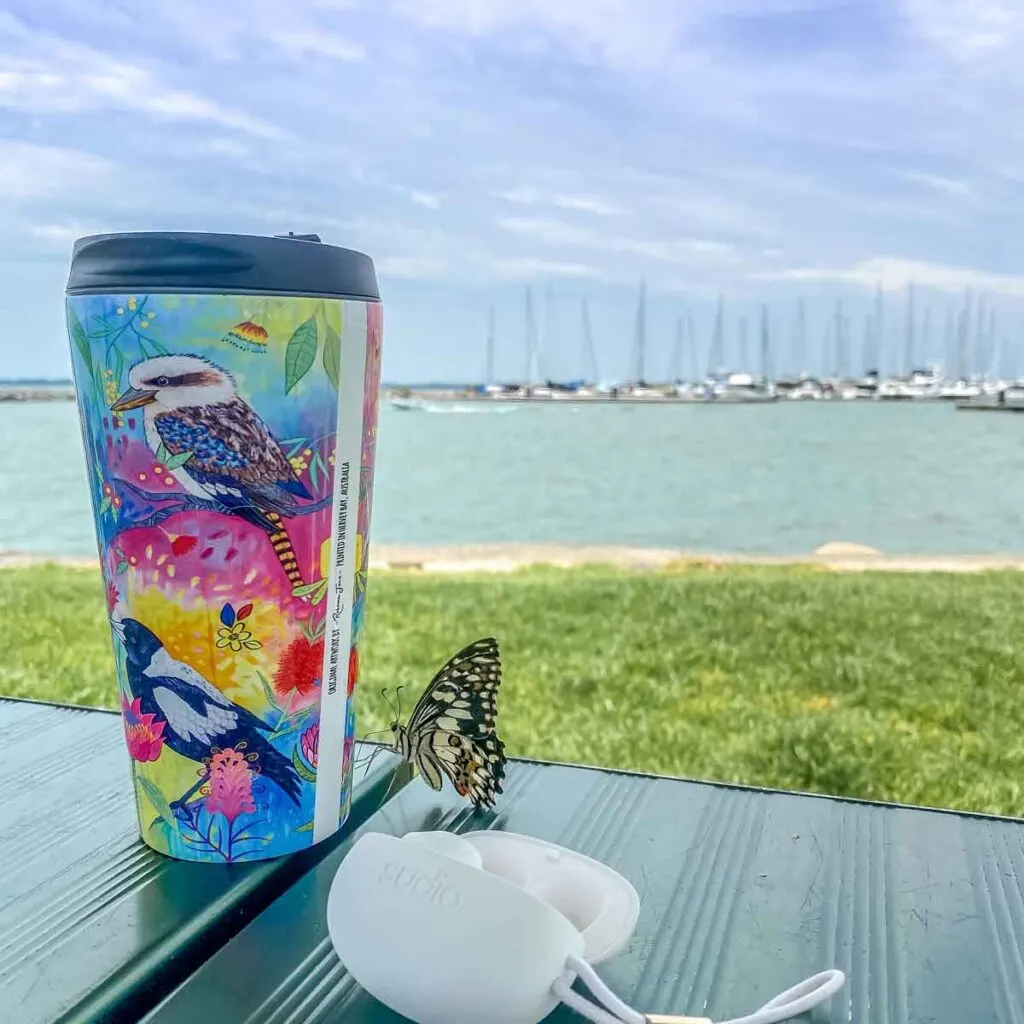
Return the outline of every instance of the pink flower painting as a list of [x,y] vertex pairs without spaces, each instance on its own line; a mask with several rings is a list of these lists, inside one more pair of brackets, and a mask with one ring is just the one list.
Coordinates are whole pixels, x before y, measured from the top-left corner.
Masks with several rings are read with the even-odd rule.
[[122,694],[121,703],[124,727],[130,757],[136,762],[152,762],[158,760],[164,744],[163,734],[167,723],[156,719],[155,714],[141,713],[141,699],[137,698],[129,702]]
[[204,800],[206,809],[210,814],[221,813],[232,824],[242,814],[255,812],[252,787],[252,770],[244,754],[232,747],[215,752],[211,757],[209,768],[209,792]]
[[307,729],[302,735],[300,739],[300,745],[303,756],[309,765],[315,769],[318,764],[318,756],[319,724],[317,723]]

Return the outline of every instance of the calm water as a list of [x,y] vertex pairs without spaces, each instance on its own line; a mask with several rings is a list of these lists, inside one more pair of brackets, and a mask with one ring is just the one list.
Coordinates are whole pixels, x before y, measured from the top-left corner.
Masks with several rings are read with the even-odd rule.
[[[437,413],[396,411],[382,404],[372,534],[376,542],[564,541],[676,547],[694,550],[802,554],[832,539],[867,543],[892,553],[1024,552],[1024,415],[966,414],[944,405],[821,403],[780,404],[769,407],[543,407]],[[0,548],[89,555],[95,552],[75,406],[70,403],[0,405]]]

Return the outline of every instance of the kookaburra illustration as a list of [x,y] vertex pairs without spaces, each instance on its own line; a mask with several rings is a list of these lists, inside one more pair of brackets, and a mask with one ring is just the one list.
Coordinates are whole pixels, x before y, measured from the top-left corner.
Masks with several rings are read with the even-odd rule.
[[141,408],[146,440],[154,454],[162,447],[172,455],[191,453],[185,464],[167,469],[190,495],[215,503],[222,511],[236,515],[265,531],[293,587],[303,582],[295,553],[282,519],[295,515],[299,507],[296,498],[312,498],[267,425],[238,394],[235,381],[226,370],[203,358],[191,355],[170,355],[146,359],[131,366],[128,377],[130,387],[110,407],[116,413]]

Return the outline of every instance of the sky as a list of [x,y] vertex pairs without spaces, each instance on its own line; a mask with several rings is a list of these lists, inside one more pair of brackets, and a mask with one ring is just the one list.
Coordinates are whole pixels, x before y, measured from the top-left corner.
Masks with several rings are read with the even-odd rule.
[[774,359],[791,359],[798,298],[807,303],[806,363],[826,359],[823,336],[842,300],[852,360],[879,285],[885,311],[882,363],[900,369],[908,283],[915,282],[918,359],[944,355],[940,326],[970,290],[1012,365],[1024,320],[1024,8],[1021,0],[294,0],[288,6],[272,0],[89,0],[4,0],[0,25],[0,377],[66,376],[69,368],[62,299],[72,241],[94,231],[173,229],[255,233],[316,232],[326,241],[372,254],[385,301],[384,379],[414,381],[482,378],[489,308],[495,309],[495,369],[499,378],[521,378],[526,370],[525,296],[529,287],[542,334],[539,368],[544,375],[571,377],[584,373],[581,301],[587,299],[600,378],[618,379],[636,370],[635,325],[641,280],[647,292],[645,367],[649,379],[669,373],[677,317],[691,316],[695,350],[684,359],[703,370],[717,295],[725,294],[727,358],[737,364],[744,319],[751,350],[761,302],[768,304]]

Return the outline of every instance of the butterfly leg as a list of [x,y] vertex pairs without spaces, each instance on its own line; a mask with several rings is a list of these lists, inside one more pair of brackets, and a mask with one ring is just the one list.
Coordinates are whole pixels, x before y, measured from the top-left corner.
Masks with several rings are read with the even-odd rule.
[[395,769],[390,780],[386,791],[380,802],[380,807],[385,806],[396,787],[396,783],[400,782],[398,789],[404,788],[413,778],[415,770],[412,764],[402,760]]

